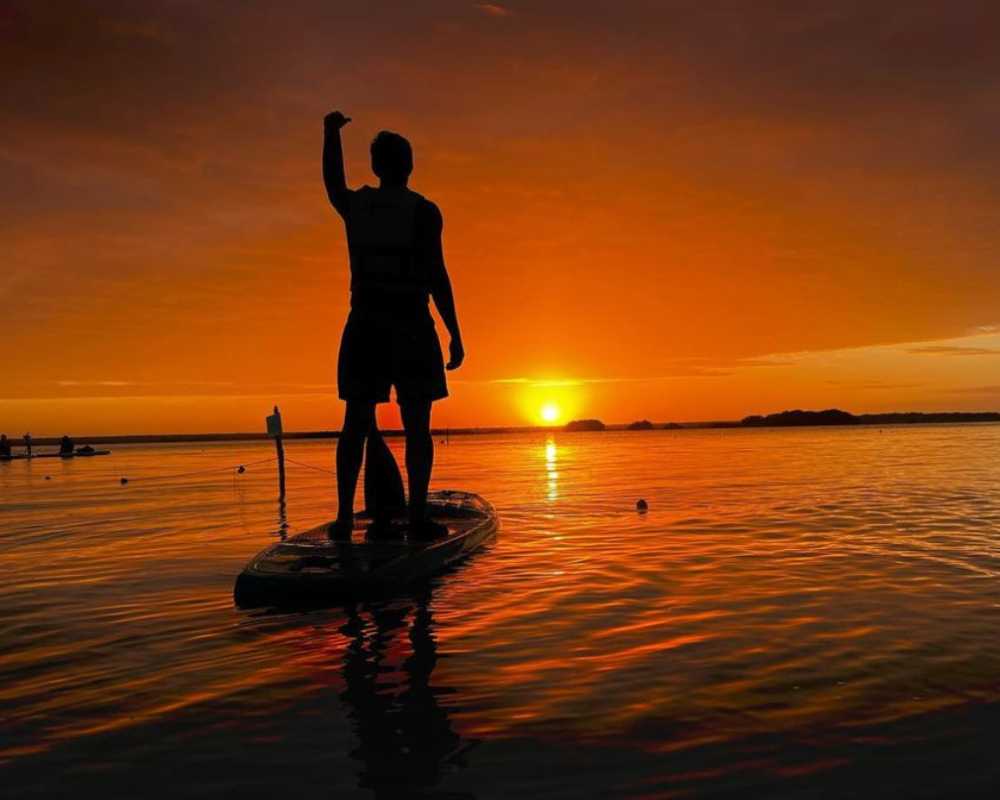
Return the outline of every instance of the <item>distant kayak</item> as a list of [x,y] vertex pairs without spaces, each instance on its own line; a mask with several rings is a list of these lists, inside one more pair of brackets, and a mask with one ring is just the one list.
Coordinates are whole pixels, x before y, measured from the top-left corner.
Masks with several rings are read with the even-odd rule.
[[434,574],[477,551],[495,536],[499,528],[499,520],[494,507],[478,495],[459,491],[431,492],[428,498],[429,517],[448,527],[448,536],[430,541],[409,541],[406,536],[407,525],[404,519],[392,520],[393,538],[365,541],[365,531],[371,520],[363,515],[356,520],[353,542],[335,542],[328,538],[328,523],[268,547],[251,560],[237,579],[234,589],[234,600],[239,607],[298,605],[317,605],[349,598],[393,593]]
[[88,457],[109,455],[112,451],[108,450],[97,450],[86,446],[77,449],[72,455],[68,455],[63,457]]
[[66,458],[102,456],[111,454],[111,450],[104,450],[84,449],[82,448],[72,453],[49,452],[35,453],[29,455],[25,453],[14,454],[9,456],[0,456],[0,461],[31,460],[42,458]]

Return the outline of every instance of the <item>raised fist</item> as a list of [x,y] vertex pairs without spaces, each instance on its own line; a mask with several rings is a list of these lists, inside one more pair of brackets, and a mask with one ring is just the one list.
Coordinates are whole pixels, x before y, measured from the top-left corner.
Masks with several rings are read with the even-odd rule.
[[348,117],[346,117],[341,111],[334,111],[326,115],[324,122],[327,129],[339,130],[352,120]]

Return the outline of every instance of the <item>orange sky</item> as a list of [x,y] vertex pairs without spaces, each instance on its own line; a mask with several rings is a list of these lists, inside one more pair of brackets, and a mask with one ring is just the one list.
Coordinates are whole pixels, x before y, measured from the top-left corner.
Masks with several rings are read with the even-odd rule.
[[0,430],[112,433],[259,429],[272,402],[280,403],[292,430],[338,427],[334,360],[348,301],[343,226],[324,198],[319,164],[323,113],[339,107],[355,119],[345,130],[349,182],[368,183],[367,144],[381,127],[406,133],[416,149],[412,186],[437,202],[445,216],[445,246],[469,356],[434,415],[436,425],[532,424],[545,403],[557,403],[562,416],[598,416],[609,422],[732,418],[788,408],[840,406],[854,411],[1000,408],[1000,274],[995,265],[1000,149],[994,136],[1000,110],[1000,53],[992,42],[1000,12],[988,3],[668,2],[365,2],[199,3],[6,3],[0,6],[0,57],[5,91],[0,116],[0,276],[6,334],[1,340]]

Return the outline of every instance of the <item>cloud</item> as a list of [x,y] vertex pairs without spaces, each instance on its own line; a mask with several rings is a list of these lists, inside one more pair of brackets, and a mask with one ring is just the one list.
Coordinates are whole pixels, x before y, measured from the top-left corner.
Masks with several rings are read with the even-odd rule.
[[232,382],[218,381],[182,381],[160,382],[136,381],[116,380],[104,379],[102,380],[59,380],[54,383],[61,387],[115,387],[138,386],[182,387],[203,386],[212,386],[216,387],[232,385]]
[[454,383],[518,384],[539,387],[563,387],[598,384],[625,383],[647,383],[671,381],[683,378],[711,378],[732,376],[736,370],[747,369],[796,366],[806,353],[782,353],[735,359],[717,359],[702,357],[680,358],[668,362],[664,370],[657,374],[642,376],[614,376],[565,379],[537,378],[524,376],[477,380],[449,379]]
[[134,20],[111,20],[104,23],[111,34],[118,37],[127,38],[133,38],[161,44],[171,44],[176,39],[166,27],[154,20],[132,21]]
[[504,6],[492,3],[479,3],[475,6],[485,14],[495,17],[506,17],[511,16],[513,12]]
[[927,345],[915,347],[907,348],[907,352],[915,354],[926,355],[965,356],[993,356],[1000,355],[1000,349],[995,348],[962,346],[950,345]]
[[963,387],[954,388],[948,391],[955,394],[991,395],[1000,395],[1000,384],[995,385],[987,385]]
[[772,355],[755,358],[742,358],[737,361],[735,366],[744,368],[794,366],[797,362],[793,354]]
[[118,387],[138,385],[130,381],[108,380],[84,381],[74,380],[60,380],[55,383],[61,387],[97,386],[110,387]]
[[524,377],[514,377],[510,378],[501,378],[488,380],[483,382],[498,384],[525,384],[535,386],[544,386],[548,387],[565,386],[577,386],[583,383],[591,381],[593,379],[539,379]]
[[880,391],[903,390],[919,388],[924,384],[916,383],[893,383],[874,380],[864,380],[858,381],[830,379],[824,382],[828,385],[860,390],[863,391]]
[[701,377],[724,377],[733,373],[714,367],[706,367],[692,366],[682,368],[675,374],[643,376],[628,376],[590,377],[574,379],[552,379],[521,377],[516,377],[480,380],[471,380],[449,379],[453,383],[477,383],[500,384],[529,385],[533,387],[568,387],[586,385],[624,383],[640,383],[670,381],[680,378]]

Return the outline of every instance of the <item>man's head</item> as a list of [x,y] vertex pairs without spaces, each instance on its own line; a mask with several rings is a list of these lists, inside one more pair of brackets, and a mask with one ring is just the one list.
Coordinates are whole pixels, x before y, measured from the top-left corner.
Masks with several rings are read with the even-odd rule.
[[396,133],[388,131],[380,131],[372,141],[370,150],[372,167],[373,171],[383,182],[393,184],[405,184],[413,168],[413,159],[411,146],[407,139]]

